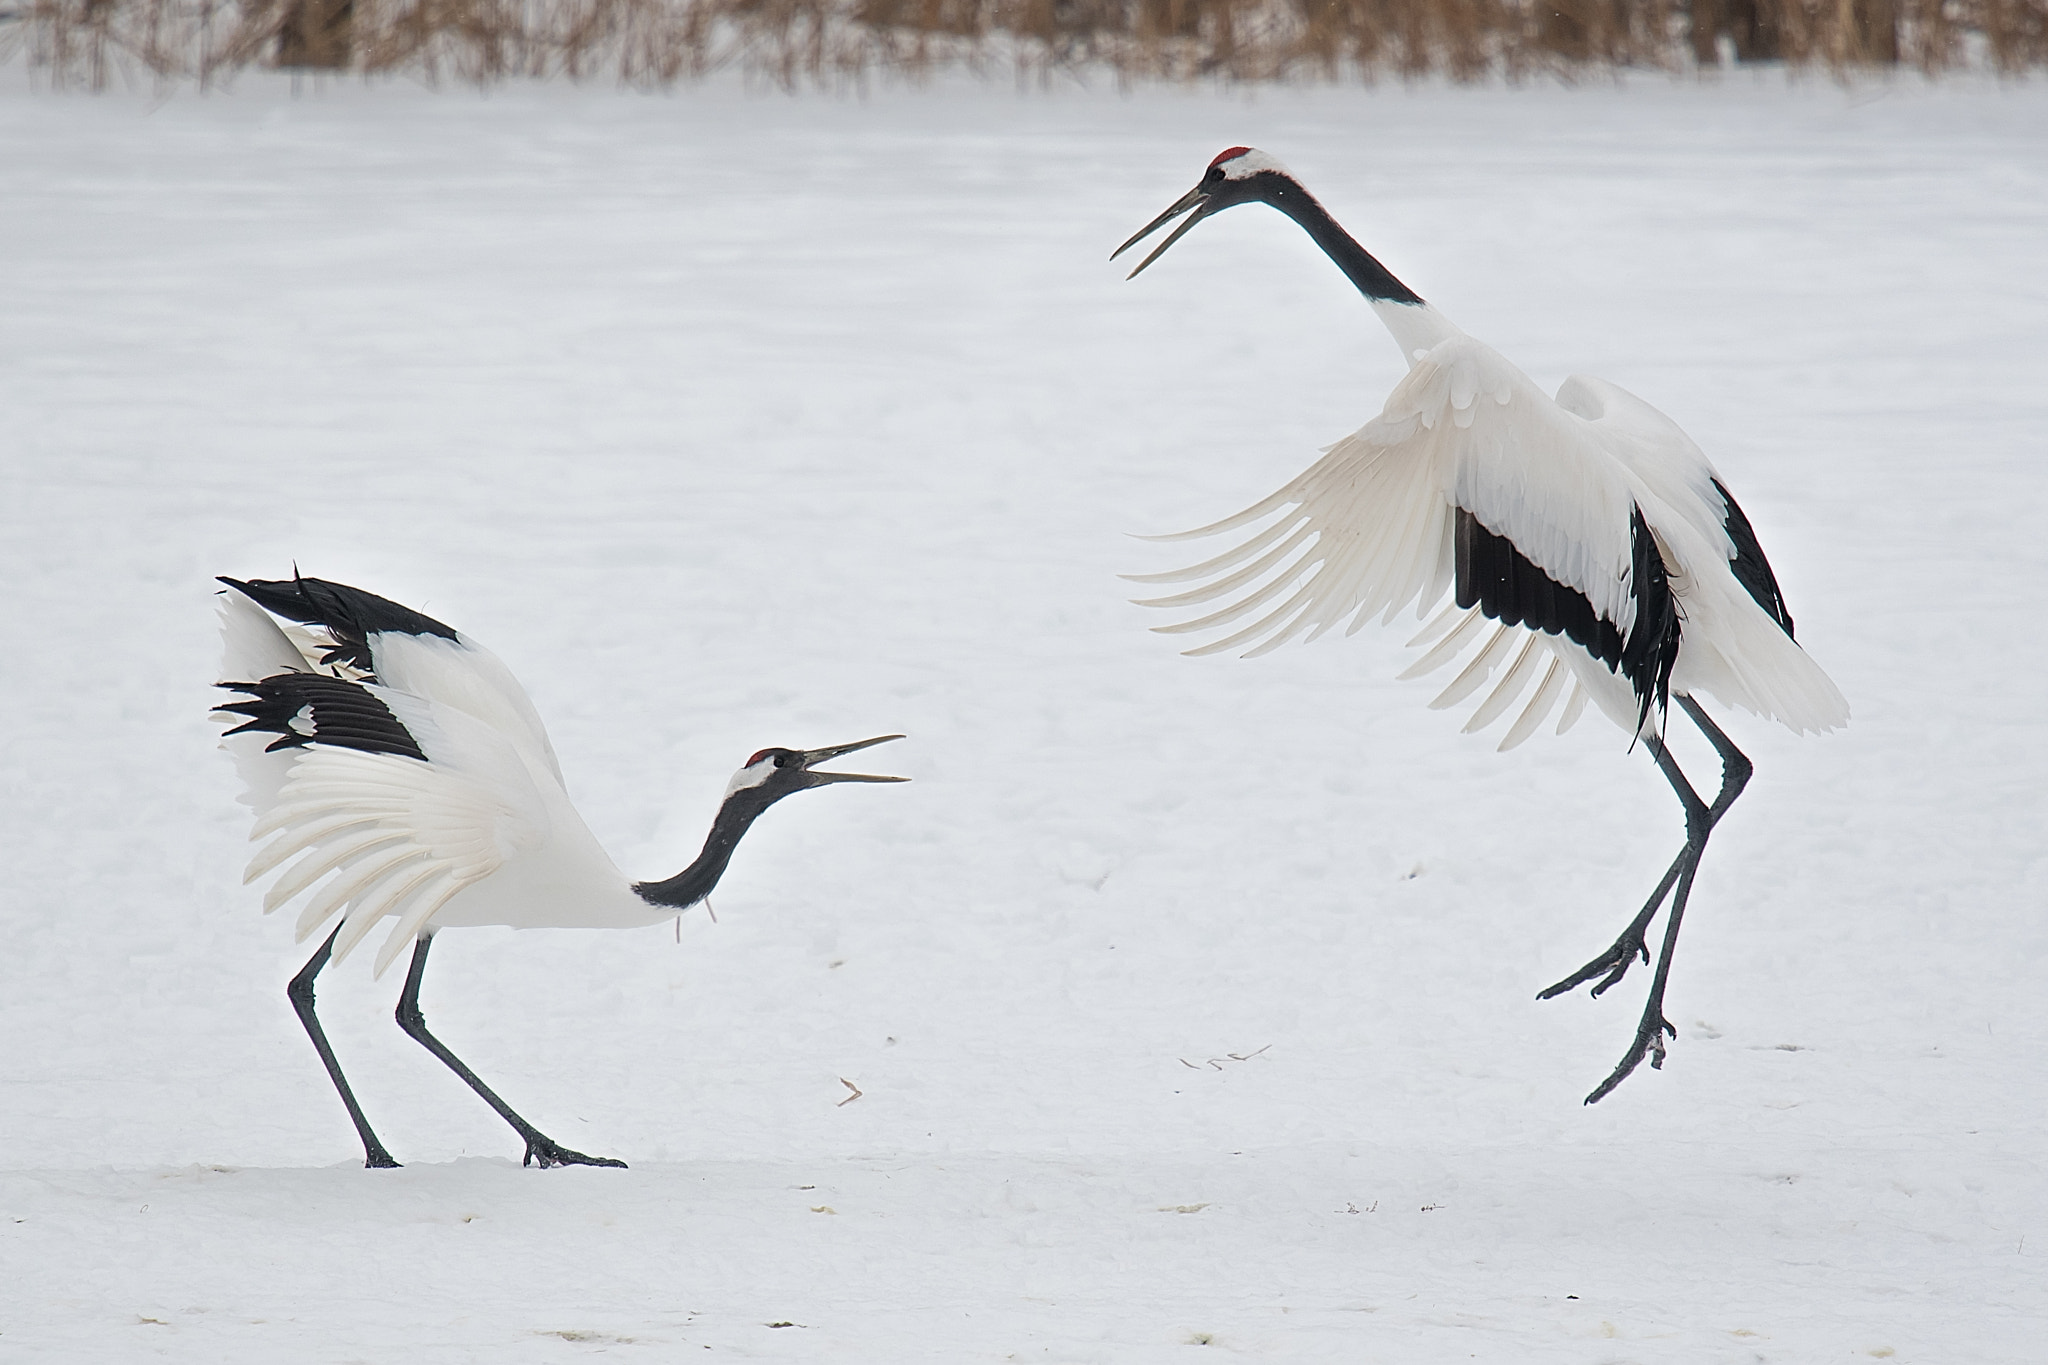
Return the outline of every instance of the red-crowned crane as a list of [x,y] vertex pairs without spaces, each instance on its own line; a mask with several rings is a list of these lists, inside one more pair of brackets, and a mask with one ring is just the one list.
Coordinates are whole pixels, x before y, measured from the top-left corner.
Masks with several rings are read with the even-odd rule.
[[[413,955],[396,1016],[400,1027],[453,1070],[526,1141],[523,1164],[624,1166],[562,1147],[515,1112],[428,1030],[418,1001],[433,935],[448,926],[639,927],[659,922],[704,899],[721,878],[742,835],[769,806],[796,791],[842,782],[898,782],[904,778],[815,770],[815,764],[902,736],[893,735],[813,750],[763,749],[732,777],[699,858],[666,881],[629,882],[603,851],[568,798],[555,755],[532,703],[502,661],[467,636],[392,601],[342,584],[298,576],[289,581],[220,579],[236,591],[223,595],[224,688],[248,698],[215,708],[245,720],[225,733],[257,818],[250,839],[276,836],[251,860],[244,881],[254,881],[295,859],[265,894],[265,912],[305,894],[296,934],[302,942],[338,914],[341,921],[291,982],[287,992],[362,1139],[368,1167],[396,1167],[359,1107],[315,1015],[314,980],[330,960],[341,960],[383,918],[396,920],[375,961],[380,976],[409,944]],[[298,624],[288,631],[271,614]]]
[[[1433,707],[1458,705],[1507,666],[1466,727],[1471,732],[1497,721],[1534,682],[1536,690],[1499,747],[1518,745],[1563,704],[1559,733],[1575,722],[1588,699],[1646,747],[1684,807],[1687,842],[1647,903],[1606,951],[1539,995],[1549,999],[1597,977],[1596,996],[1621,980],[1637,957],[1648,963],[1647,929],[1668,894],[1671,902],[1653,982],[1632,1046],[1585,1103],[1596,1103],[1648,1058],[1661,1067],[1671,1027],[1662,1010],[1679,927],[1710,832],[1745,786],[1753,767],[1695,700],[1700,692],[1806,732],[1845,725],[1847,702],[1793,638],[1793,622],[1751,524],[1701,450],[1666,415],[1609,382],[1570,376],[1552,399],[1498,353],[1461,331],[1363,249],[1283,165],[1255,148],[1233,147],[1214,158],[1197,186],[1112,254],[1112,259],[1180,216],[1188,217],[1130,273],[1134,278],[1206,216],[1240,204],[1265,203],[1298,222],[1369,302],[1411,366],[1378,416],[1281,489],[1234,516],[1164,540],[1210,536],[1273,519],[1233,549],[1183,571],[1132,576],[1136,581],[1202,585],[1144,605],[1178,609],[1225,598],[1222,609],[1160,631],[1204,631],[1255,618],[1190,655],[1247,647],[1248,658],[1348,622],[1347,634],[1414,603],[1420,619],[1451,590],[1454,600],[1410,644],[1434,646],[1402,677],[1424,674],[1477,650]],[[1711,804],[1700,798],[1668,753],[1661,730],[1673,696],[1721,757],[1722,786]]]

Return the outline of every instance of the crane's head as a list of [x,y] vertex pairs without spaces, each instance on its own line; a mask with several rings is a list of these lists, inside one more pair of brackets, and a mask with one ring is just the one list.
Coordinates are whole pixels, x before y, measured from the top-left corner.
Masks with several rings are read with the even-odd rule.
[[1229,207],[1253,201],[1281,204],[1288,193],[1304,193],[1295,179],[1275,158],[1250,147],[1237,146],[1227,149],[1214,158],[1195,187],[1112,253],[1112,260],[1182,214],[1190,215],[1156,248],[1126,278],[1134,278],[1204,218]]
[[908,781],[903,777],[816,771],[815,764],[904,736],[887,735],[856,742],[812,750],[769,748],[755,753],[730,781],[702,853],[692,865],[666,881],[633,883],[632,890],[649,904],[682,910],[706,898],[722,877],[738,841],[766,808],[795,791],[842,782],[887,783]]
[[728,783],[726,801],[744,796],[744,803],[762,808],[799,790],[841,782],[887,783],[910,780],[903,777],[815,771],[816,764],[904,736],[887,735],[856,742],[812,750],[797,750],[775,747],[756,752]]

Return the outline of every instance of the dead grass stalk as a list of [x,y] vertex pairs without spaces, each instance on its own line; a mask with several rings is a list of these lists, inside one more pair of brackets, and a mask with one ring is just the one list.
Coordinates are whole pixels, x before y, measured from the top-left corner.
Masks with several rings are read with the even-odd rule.
[[911,78],[948,66],[1032,76],[1063,70],[1109,70],[1131,80],[1324,81],[1443,75],[1462,81],[1580,76],[1621,68],[1683,68],[1765,60],[1848,71],[1902,65],[1932,73],[1975,64],[2014,74],[2048,65],[2048,0],[0,0],[0,44],[26,49],[28,61],[58,82],[105,86],[119,71],[212,82],[249,65],[384,73],[469,83],[562,76],[658,87],[732,67],[790,86]]

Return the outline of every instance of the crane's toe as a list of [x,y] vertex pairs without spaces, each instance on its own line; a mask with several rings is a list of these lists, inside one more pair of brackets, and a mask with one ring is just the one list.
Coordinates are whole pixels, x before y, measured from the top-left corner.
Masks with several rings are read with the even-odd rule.
[[621,1160],[587,1155],[561,1146],[543,1137],[528,1142],[523,1165],[537,1164],[543,1169],[568,1165],[584,1165],[625,1169],[627,1164]]
[[1572,974],[1539,992],[1538,999],[1550,999],[1568,992],[1597,976],[1605,976],[1592,987],[1591,995],[1596,998],[1621,981],[1638,957],[1646,964],[1650,961],[1646,942],[1640,926],[1631,925],[1607,950]]
[[1566,978],[1539,992],[1538,999],[1549,999],[1565,993],[1598,976],[1605,976],[1590,991],[1595,999],[1621,981],[1638,957],[1645,965],[1651,961],[1645,936],[1650,922],[1685,870],[1696,865],[1702,845],[1689,842],[1673,862],[1651,896],[1636,916],[1607,950]]
[[1653,1069],[1661,1069],[1666,1056],[1665,1036],[1676,1037],[1676,1028],[1663,1016],[1660,1005],[1654,1000],[1644,1015],[1631,1048],[1607,1079],[1585,1098],[1584,1104],[1589,1105],[1596,1103],[1612,1091],[1636,1069],[1646,1057],[1650,1058]]

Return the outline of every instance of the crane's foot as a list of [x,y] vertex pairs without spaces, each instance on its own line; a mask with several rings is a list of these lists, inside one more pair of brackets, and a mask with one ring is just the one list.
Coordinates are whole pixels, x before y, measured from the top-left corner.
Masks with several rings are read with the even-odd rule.
[[1704,838],[1697,841],[1690,840],[1671,865],[1653,893],[1636,916],[1606,951],[1566,978],[1541,991],[1537,999],[1549,999],[1570,991],[1594,977],[1605,975],[1589,992],[1595,999],[1621,981],[1638,958],[1647,965],[1650,960],[1646,939],[1648,926],[1683,873],[1696,864]]
[[1592,987],[1590,994],[1596,998],[1620,981],[1638,958],[1646,965],[1650,959],[1643,931],[1643,924],[1639,922],[1630,926],[1606,951],[1567,977],[1539,992],[1538,999],[1550,999],[1568,992],[1597,976],[1605,977]]
[[1612,1091],[1636,1069],[1646,1057],[1650,1059],[1653,1069],[1662,1069],[1666,1056],[1665,1036],[1676,1037],[1676,1029],[1663,1015],[1659,1003],[1653,1002],[1646,1011],[1631,1048],[1614,1070],[1584,1101],[1587,1106],[1596,1103]]
[[549,1139],[537,1135],[528,1142],[522,1166],[538,1164],[542,1169],[558,1166],[575,1165],[626,1168],[626,1163],[615,1158],[594,1157],[563,1147]]
[[366,1150],[365,1169],[400,1169],[402,1165],[378,1144]]

